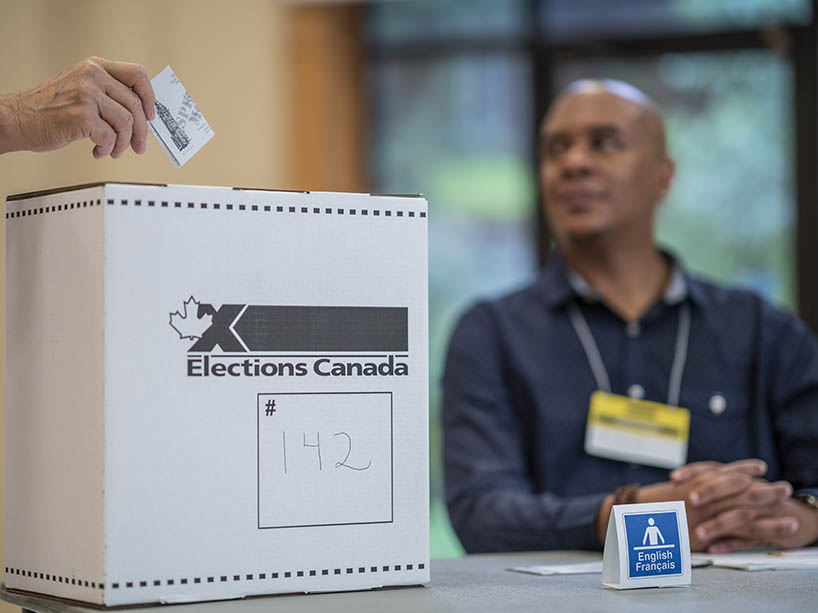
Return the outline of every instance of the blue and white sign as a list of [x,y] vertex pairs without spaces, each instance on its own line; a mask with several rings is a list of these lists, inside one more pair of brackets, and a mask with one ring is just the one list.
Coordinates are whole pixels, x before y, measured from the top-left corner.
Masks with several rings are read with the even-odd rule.
[[603,584],[620,589],[643,587],[655,587],[691,584],[689,540],[686,516],[683,501],[645,504],[619,505],[613,507],[609,521],[603,561]]
[[681,555],[677,513],[673,512],[640,512],[623,514],[625,524],[628,550],[628,578],[676,575],[682,575]]

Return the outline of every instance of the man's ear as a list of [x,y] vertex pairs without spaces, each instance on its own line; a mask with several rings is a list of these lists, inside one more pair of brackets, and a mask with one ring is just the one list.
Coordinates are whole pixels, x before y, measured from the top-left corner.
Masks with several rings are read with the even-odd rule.
[[661,200],[665,198],[669,192],[671,187],[673,178],[675,174],[675,163],[669,158],[665,157],[660,163],[661,164],[658,178],[659,186],[659,199]]

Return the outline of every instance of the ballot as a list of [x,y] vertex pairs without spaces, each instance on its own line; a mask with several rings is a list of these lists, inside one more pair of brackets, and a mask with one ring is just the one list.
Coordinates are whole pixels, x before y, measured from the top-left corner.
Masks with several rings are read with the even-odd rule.
[[151,80],[155,95],[155,119],[147,121],[149,128],[173,163],[179,168],[188,161],[214,136],[214,132],[201,112],[170,66],[166,66],[158,75]]

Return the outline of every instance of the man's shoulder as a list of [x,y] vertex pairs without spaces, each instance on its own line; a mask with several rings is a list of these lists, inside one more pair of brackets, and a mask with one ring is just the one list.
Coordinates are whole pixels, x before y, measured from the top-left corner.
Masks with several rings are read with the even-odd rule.
[[505,354],[509,347],[526,347],[531,339],[542,334],[543,328],[548,326],[548,314],[552,311],[548,308],[543,289],[536,280],[499,296],[484,298],[472,303],[461,315],[450,338],[449,347],[449,356],[458,359],[472,359],[476,356],[492,356],[496,358]]
[[539,310],[545,308],[546,304],[544,300],[545,290],[542,286],[541,279],[537,278],[524,285],[497,296],[480,298],[467,309],[466,314],[477,312],[485,315],[505,317],[509,315],[513,317],[528,313],[534,310]]
[[772,304],[754,290],[695,275],[688,275],[689,290],[694,300],[698,297],[704,306],[721,307],[733,305],[747,306],[764,303]]
[[[754,290],[699,277],[693,275],[689,280],[689,290],[694,301],[698,302],[705,312],[722,321],[731,321],[736,324],[778,328],[789,328],[799,332],[806,332],[806,327],[800,319],[784,307],[775,303]],[[749,319],[754,320],[751,325]]]

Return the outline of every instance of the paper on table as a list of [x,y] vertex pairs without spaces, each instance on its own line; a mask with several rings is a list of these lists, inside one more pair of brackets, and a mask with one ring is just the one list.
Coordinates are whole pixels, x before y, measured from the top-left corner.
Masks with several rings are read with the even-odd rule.
[[555,575],[578,574],[600,574],[602,571],[602,559],[597,561],[580,563],[566,564],[553,564],[511,567],[508,570],[516,572],[539,575]]
[[148,122],[149,128],[167,154],[178,168],[182,166],[200,150],[213,136],[214,132],[170,66],[166,66],[160,73],[151,80],[156,99],[156,118]]
[[809,548],[784,552],[774,551],[747,551],[723,554],[705,554],[694,556],[694,560],[710,560],[715,567],[728,568],[751,571],[772,570],[818,569],[818,548]]
[[770,551],[767,555],[778,557],[787,557],[785,558],[795,557],[799,558],[812,557],[818,559],[818,547],[808,547],[808,548],[785,550],[780,550]]
[[[552,575],[587,574],[601,574],[603,562],[599,559],[598,561],[568,564],[551,564],[527,566],[520,566],[508,568],[509,571],[545,576]],[[694,568],[711,565],[709,559],[703,559],[699,560],[693,559],[690,565]]]

